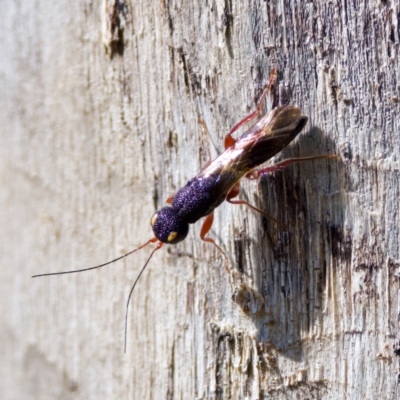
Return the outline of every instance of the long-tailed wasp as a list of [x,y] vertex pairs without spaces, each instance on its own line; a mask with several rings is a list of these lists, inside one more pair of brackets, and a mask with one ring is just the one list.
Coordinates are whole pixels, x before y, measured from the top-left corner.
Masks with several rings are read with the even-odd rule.
[[140,277],[147,266],[154,253],[165,244],[177,244],[186,238],[190,225],[205,217],[201,230],[200,237],[203,241],[212,243],[224,256],[227,265],[227,256],[220,246],[211,238],[206,236],[212,227],[214,210],[225,200],[233,204],[244,204],[265,215],[262,211],[243,200],[232,200],[239,195],[239,183],[241,178],[256,179],[266,173],[279,170],[295,162],[333,157],[328,155],[312,157],[288,159],[272,166],[256,169],[283,149],[300,133],[307,123],[308,118],[301,114],[301,110],[295,106],[280,106],[275,108],[269,113],[264,115],[237,139],[232,138],[232,134],[245,124],[260,115],[262,106],[267,94],[276,80],[276,70],[272,69],[269,83],[262,95],[256,110],[243,119],[232,128],[225,138],[225,151],[213,161],[203,168],[195,177],[191,179],[172,197],[167,200],[168,205],[162,208],[151,217],[151,225],[155,236],[144,244],[128,253],[109,262],[94,267],[77,270],[42,274],[33,276],[37,277],[81,272],[99,268],[117,261],[141,249],[151,243],[157,243],[136,279],[130,291],[126,305],[125,326],[125,349],[126,351],[127,319],[130,300],[133,291]]

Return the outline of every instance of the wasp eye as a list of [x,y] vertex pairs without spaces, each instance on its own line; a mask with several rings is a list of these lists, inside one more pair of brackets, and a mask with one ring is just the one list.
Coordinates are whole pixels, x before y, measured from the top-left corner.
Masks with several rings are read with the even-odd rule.
[[155,213],[151,219],[151,224],[155,235],[158,240],[164,243],[169,244],[175,244],[185,239],[188,233],[189,228],[189,224],[181,219],[177,210],[171,207],[167,206]]
[[167,240],[170,243],[174,241],[178,235],[178,232],[174,231],[175,232],[171,232],[168,237]]
[[152,227],[153,225],[154,227],[155,222],[156,223],[158,216],[158,212],[156,212],[152,217],[150,222]]

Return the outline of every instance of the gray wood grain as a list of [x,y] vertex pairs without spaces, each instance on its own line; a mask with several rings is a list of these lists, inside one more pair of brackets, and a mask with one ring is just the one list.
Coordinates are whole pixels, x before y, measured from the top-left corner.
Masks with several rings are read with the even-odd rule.
[[[346,2],[257,1],[253,2],[115,1],[2,2],[0,53],[0,234],[1,328],[0,398],[7,399],[397,399],[399,362],[393,350],[399,347],[399,168],[400,136],[399,121],[399,3],[394,1]],[[282,227],[241,206],[222,205],[216,212],[212,235],[230,257],[232,273],[226,273],[220,253],[198,239],[201,224],[194,225],[186,241],[157,252],[133,295],[129,319],[127,355],[123,353],[124,312],[130,286],[151,251],[147,248],[117,263],[94,272],[30,280],[32,274],[88,267],[105,262],[139,246],[152,236],[149,220],[156,209],[222,150],[224,134],[253,109],[274,65],[278,71],[278,85],[267,104],[297,104],[309,118],[309,123],[297,140],[275,159],[335,153],[340,159],[301,163],[253,182],[243,182],[241,196],[282,222]]]

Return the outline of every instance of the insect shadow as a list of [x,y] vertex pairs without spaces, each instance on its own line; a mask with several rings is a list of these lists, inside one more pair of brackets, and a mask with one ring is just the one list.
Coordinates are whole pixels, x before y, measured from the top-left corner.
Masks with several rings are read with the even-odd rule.
[[[254,239],[242,237],[235,240],[235,262],[242,275],[241,284],[237,286],[233,299],[251,319],[257,331],[257,342],[263,343],[290,358],[300,361],[304,356],[302,342],[306,335],[317,335],[329,306],[329,298],[332,270],[332,262],[338,238],[332,236],[332,225],[342,233],[345,210],[345,203],[339,190],[345,186],[345,165],[337,160],[322,159],[304,163],[300,163],[271,174],[264,175],[260,180],[260,196],[258,203],[267,214],[274,216],[281,224],[276,224],[268,218],[261,217]],[[295,143],[283,152],[282,159],[290,158],[291,154],[284,153],[303,151],[308,155],[333,153],[337,150],[333,141],[320,129],[314,126],[307,132],[299,137]],[[250,271],[245,259],[246,247],[253,248],[252,266]]]

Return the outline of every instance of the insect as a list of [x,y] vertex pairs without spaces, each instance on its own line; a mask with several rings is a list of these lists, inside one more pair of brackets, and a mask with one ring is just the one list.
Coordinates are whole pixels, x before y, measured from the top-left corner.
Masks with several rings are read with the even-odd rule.
[[241,178],[256,179],[265,173],[279,170],[295,162],[324,158],[337,157],[328,155],[289,159],[272,166],[256,169],[283,149],[300,133],[307,123],[308,118],[301,114],[301,110],[295,106],[282,106],[274,108],[270,113],[264,115],[236,140],[231,135],[247,122],[256,118],[260,114],[264,100],[276,80],[276,70],[273,68],[268,86],[263,92],[256,110],[234,126],[224,139],[225,151],[213,161],[202,169],[198,175],[188,181],[174,196],[167,199],[167,205],[159,210],[152,216],[151,221],[154,237],[139,247],[122,256],[111,261],[94,267],[71,271],[41,274],[32,277],[37,277],[81,272],[99,268],[117,261],[143,248],[151,243],[157,243],[137,277],[130,291],[126,305],[125,324],[125,352],[126,350],[128,313],[131,296],[136,285],[154,253],[165,244],[177,244],[186,238],[190,226],[205,216],[200,235],[201,239],[212,244],[224,255],[227,267],[228,258],[220,246],[211,238],[207,236],[213,223],[214,211],[224,200],[234,204],[244,204],[265,215],[262,211],[243,200],[232,200],[240,194],[239,182]]

